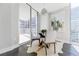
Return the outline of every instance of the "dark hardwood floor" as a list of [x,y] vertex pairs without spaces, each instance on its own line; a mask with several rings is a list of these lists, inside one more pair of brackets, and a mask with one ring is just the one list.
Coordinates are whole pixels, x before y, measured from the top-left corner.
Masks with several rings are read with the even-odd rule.
[[[24,44],[19,47],[11,51],[1,54],[0,55],[1,56],[37,56],[37,53],[36,52],[28,53],[27,52],[27,48],[28,50],[27,44]],[[62,49],[63,53],[58,53],[59,56],[79,56],[79,52],[77,51],[76,50],[71,44],[65,43],[64,42],[63,47]]]
[[0,55],[1,56],[37,56],[37,53],[36,52],[28,53],[27,52],[27,48],[28,50],[27,44],[24,44],[19,47],[11,51],[1,54]]

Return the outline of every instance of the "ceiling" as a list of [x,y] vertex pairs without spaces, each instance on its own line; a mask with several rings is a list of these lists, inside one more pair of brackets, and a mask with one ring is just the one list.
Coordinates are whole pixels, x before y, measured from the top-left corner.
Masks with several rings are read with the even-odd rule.
[[41,11],[44,7],[47,11],[48,12],[53,12],[58,10],[67,6],[69,6],[69,4],[67,3],[29,3],[31,6],[39,12],[41,12]]

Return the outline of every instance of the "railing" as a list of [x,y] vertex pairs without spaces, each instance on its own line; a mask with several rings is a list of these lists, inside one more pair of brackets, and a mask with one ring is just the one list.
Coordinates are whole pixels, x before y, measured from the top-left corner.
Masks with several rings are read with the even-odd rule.
[[79,31],[71,31],[71,42],[74,42],[79,43]]

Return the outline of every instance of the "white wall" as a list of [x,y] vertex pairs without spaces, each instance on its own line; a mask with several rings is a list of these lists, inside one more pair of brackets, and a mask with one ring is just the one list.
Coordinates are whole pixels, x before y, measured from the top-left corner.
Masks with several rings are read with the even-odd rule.
[[1,50],[11,47],[17,44],[18,44],[18,4],[10,4],[4,3],[6,4],[1,3],[3,4],[0,4],[0,52],[3,52]]
[[41,13],[40,18],[41,16],[40,21],[40,29],[43,30],[41,29],[45,29],[49,30],[49,17],[48,13],[45,13],[43,16]]
[[18,9],[19,11],[19,5],[17,4],[11,4],[11,34],[12,44],[15,45],[13,44],[18,44],[19,39],[18,35],[19,37],[18,32],[19,32],[18,29],[18,22],[19,18],[18,13],[19,15]]
[[[65,42],[69,42],[70,40],[70,5],[68,3],[67,6],[64,7],[55,11],[53,11],[49,13],[43,14],[45,15],[40,14],[40,18],[41,16],[40,21],[40,29],[47,29],[48,31],[46,32],[49,32],[52,33],[50,32],[54,33],[49,36],[53,36],[50,38],[54,39],[55,36],[57,36],[57,40]],[[58,31],[59,32],[55,34],[55,33],[52,28],[51,25],[51,18],[52,18],[55,17],[59,20],[65,23],[63,23],[63,28],[62,29]]]
[[[57,40],[61,40],[63,42],[69,42],[70,40],[70,6],[68,6],[59,11],[54,13],[53,15],[52,13],[50,17],[55,17],[59,20],[65,22],[63,24],[63,28],[59,31],[57,32],[56,37],[57,35]],[[50,31],[52,31],[51,23],[51,19],[50,21],[50,25],[49,28],[50,26]],[[53,38],[53,37],[52,36],[52,38]]]

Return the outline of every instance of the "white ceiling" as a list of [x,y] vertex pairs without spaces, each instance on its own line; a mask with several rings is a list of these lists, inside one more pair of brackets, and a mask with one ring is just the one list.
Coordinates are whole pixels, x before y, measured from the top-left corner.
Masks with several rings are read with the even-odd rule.
[[41,12],[41,11],[44,7],[47,11],[48,12],[53,12],[65,7],[69,5],[68,3],[29,3],[31,6],[39,12]]

